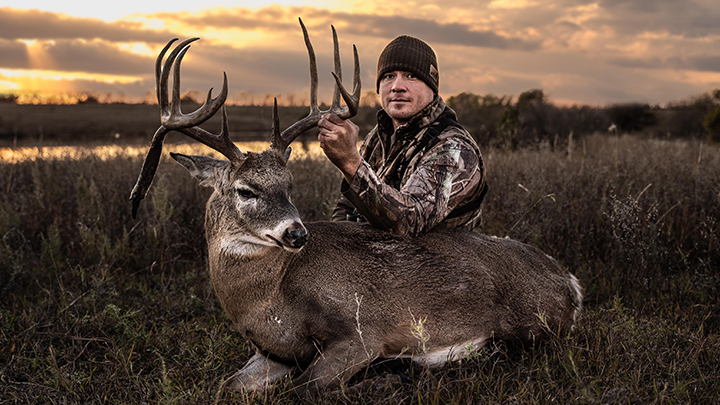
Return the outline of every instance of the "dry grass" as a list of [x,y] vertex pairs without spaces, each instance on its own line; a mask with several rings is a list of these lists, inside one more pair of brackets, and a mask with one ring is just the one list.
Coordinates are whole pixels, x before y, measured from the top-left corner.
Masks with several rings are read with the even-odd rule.
[[[568,336],[556,336],[545,345],[523,349],[495,345],[481,350],[460,363],[432,372],[400,368],[407,381],[401,384],[367,384],[360,389],[324,399],[328,403],[603,403],[714,403],[720,397],[720,359],[718,291],[720,273],[720,150],[696,143],[593,137],[577,141],[572,155],[541,149],[512,152],[485,149],[490,185],[481,232],[515,238],[540,247],[570,268],[586,287],[586,308],[575,330]],[[165,159],[137,221],[130,220],[128,196],[140,166],[141,156],[120,153],[106,159],[89,153],[73,160],[42,158],[0,165],[0,403],[283,403],[296,401],[284,394],[284,387],[253,398],[219,391],[220,384],[250,357],[253,352],[228,323],[214,295],[206,269],[203,230],[204,203],[209,194],[180,167]],[[305,220],[327,219],[338,192],[339,175],[328,162],[297,146],[291,165],[295,178],[295,201]]]

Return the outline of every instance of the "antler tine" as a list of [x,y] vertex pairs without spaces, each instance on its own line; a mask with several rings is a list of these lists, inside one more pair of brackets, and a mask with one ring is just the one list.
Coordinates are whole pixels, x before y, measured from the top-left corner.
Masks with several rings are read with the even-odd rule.
[[169,106],[170,101],[168,95],[168,81],[171,68],[180,52],[189,44],[199,39],[200,38],[190,38],[180,43],[168,56],[162,67],[160,67],[162,59],[169,48],[177,39],[174,39],[169,42],[160,54],[156,60],[156,89],[158,97],[158,101],[161,111],[161,122],[165,118],[170,116],[171,112]]
[[[180,44],[176,49],[180,52],[175,55],[171,54],[166,62],[166,66],[169,70],[168,62],[172,59],[176,59],[173,68],[173,92],[169,115],[162,118],[162,123],[166,128],[176,130],[218,151],[232,161],[240,159],[244,156],[229,138],[226,109],[224,104],[228,93],[227,73],[223,72],[223,85],[220,94],[213,100],[212,95],[212,87],[208,92],[207,98],[201,107],[189,114],[182,114],[180,107],[181,103],[180,90],[180,69],[182,61],[189,48],[190,39]],[[222,109],[222,129],[220,134],[213,134],[197,126],[214,115],[218,109]],[[167,86],[168,73],[163,72],[163,82]]]
[[157,130],[153,137],[150,148],[141,168],[141,172],[131,193],[130,199],[132,202],[132,218],[135,219],[140,202],[145,196],[150,187],[157,169],[162,153],[162,146],[165,136],[170,130],[161,125]]
[[217,98],[212,99],[212,87],[209,91],[206,99],[203,105],[191,113],[182,115],[180,107],[180,67],[184,56],[190,47],[186,45],[180,52],[174,65],[173,74],[173,91],[170,112],[170,114],[167,118],[162,120],[162,124],[171,129],[176,129],[199,125],[214,115],[224,103],[227,97],[228,91],[227,76],[224,72],[223,85],[221,91]]
[[161,76],[162,72],[162,61],[166,53],[173,43],[178,40],[178,38],[174,38],[168,42],[162,50],[156,59],[155,68],[156,92],[158,103],[162,111],[166,111],[168,104],[167,90],[163,93],[161,90],[162,86]]
[[337,114],[340,118],[347,119],[356,115],[358,110],[361,90],[361,81],[360,74],[359,59],[356,46],[353,44],[354,59],[353,95],[349,94],[342,83],[342,78],[334,73],[332,74],[336,82],[337,87],[343,98],[347,106],[346,108],[341,108],[338,106],[333,112]]
[[176,129],[180,132],[208,146],[224,155],[232,162],[236,162],[241,160],[245,157],[229,137],[226,108],[223,104],[221,108],[222,118],[221,130],[220,134],[214,134],[198,126]]
[[301,19],[299,19],[309,56],[310,62],[311,86],[310,93],[310,113],[304,118],[296,122],[284,131],[272,142],[271,147],[282,151],[298,136],[305,131],[316,126],[323,114],[330,113],[335,113],[345,120],[356,115],[359,102],[361,87],[359,68],[359,60],[356,47],[353,44],[354,54],[354,87],[353,96],[349,95],[337,74],[341,74],[341,67],[339,55],[339,49],[336,32],[333,26],[334,52],[334,57],[335,71],[338,73],[333,73],[336,83],[335,93],[340,93],[348,106],[344,108],[340,106],[339,99],[336,103],[335,97],[339,98],[334,93],[333,104],[329,110],[321,111],[318,106],[317,97],[318,78],[316,58],[314,52],[307,30]]
[[310,97],[311,114],[315,111],[319,111],[317,94],[319,81],[318,76],[317,65],[315,53],[306,28],[300,17],[299,21],[303,32],[305,44],[308,51],[309,58],[311,82]]
[[274,103],[272,113],[272,129],[271,131],[272,135],[271,148],[280,150],[284,150],[283,144],[284,143],[280,133],[279,126],[279,117],[277,109],[277,98],[274,98]]
[[[335,28],[332,24],[331,26],[333,37],[333,48],[334,72],[337,76],[342,82],[342,71],[337,33]],[[330,108],[335,109],[340,108],[340,93],[339,88],[336,83],[334,86],[332,103]]]

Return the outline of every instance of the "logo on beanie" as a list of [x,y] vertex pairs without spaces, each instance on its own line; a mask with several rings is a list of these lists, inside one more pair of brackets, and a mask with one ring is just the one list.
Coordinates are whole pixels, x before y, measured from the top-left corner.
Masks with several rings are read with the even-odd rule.
[[438,72],[434,65],[430,65],[430,74],[432,78],[436,81],[438,80]]

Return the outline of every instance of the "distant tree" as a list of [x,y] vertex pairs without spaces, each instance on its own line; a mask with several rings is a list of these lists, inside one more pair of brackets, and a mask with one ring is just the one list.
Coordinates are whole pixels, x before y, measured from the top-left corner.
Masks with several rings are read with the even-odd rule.
[[364,107],[370,107],[378,109],[381,107],[380,99],[377,93],[373,90],[367,90],[362,92],[360,100],[360,105]]
[[184,104],[201,104],[203,103],[199,100],[202,100],[201,95],[198,91],[192,90],[191,90],[181,95],[181,103]]
[[99,103],[99,99],[95,94],[89,93],[82,93],[77,96],[77,103],[80,104],[97,104]]
[[516,105],[510,105],[503,113],[500,119],[499,128],[500,137],[501,141],[501,145],[509,146],[515,149],[519,146],[520,140],[519,136],[520,130],[519,112]]
[[720,142],[720,106],[716,106],[706,115],[703,124],[708,132],[708,139],[712,142]]
[[625,103],[623,104],[614,104],[606,108],[607,113],[609,118],[617,127],[620,132],[640,132],[656,124],[657,118],[653,109],[649,104],[635,103]]
[[520,94],[517,102],[518,116],[520,127],[522,141],[525,143],[536,143],[544,140],[548,140],[550,135],[546,127],[548,112],[550,106],[546,104],[546,97],[542,89],[531,89]]
[[486,145],[494,142],[498,137],[498,127],[501,121],[501,118],[507,109],[511,107],[512,97],[500,97],[490,94],[482,96],[466,92],[450,97],[446,103],[456,112],[461,123],[473,136],[480,145]]
[[13,104],[17,102],[18,98],[18,96],[12,93],[6,94],[2,93],[4,94],[0,94],[0,103],[11,103]]
[[545,102],[546,98],[543,89],[530,89],[520,94],[518,101],[518,105],[528,105],[533,104],[536,106],[541,106]]
[[657,136],[686,138],[707,136],[708,131],[704,125],[704,121],[709,112],[716,106],[718,101],[714,97],[713,92],[709,92],[701,95],[692,97],[686,100],[670,102],[664,108],[656,110],[657,122],[651,129],[652,133]]

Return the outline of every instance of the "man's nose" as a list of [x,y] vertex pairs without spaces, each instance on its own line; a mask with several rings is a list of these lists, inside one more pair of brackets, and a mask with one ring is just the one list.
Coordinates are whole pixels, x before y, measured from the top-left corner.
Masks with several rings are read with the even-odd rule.
[[395,92],[404,91],[406,91],[407,87],[406,86],[405,80],[401,75],[397,75],[399,76],[396,76],[392,84],[391,90]]

